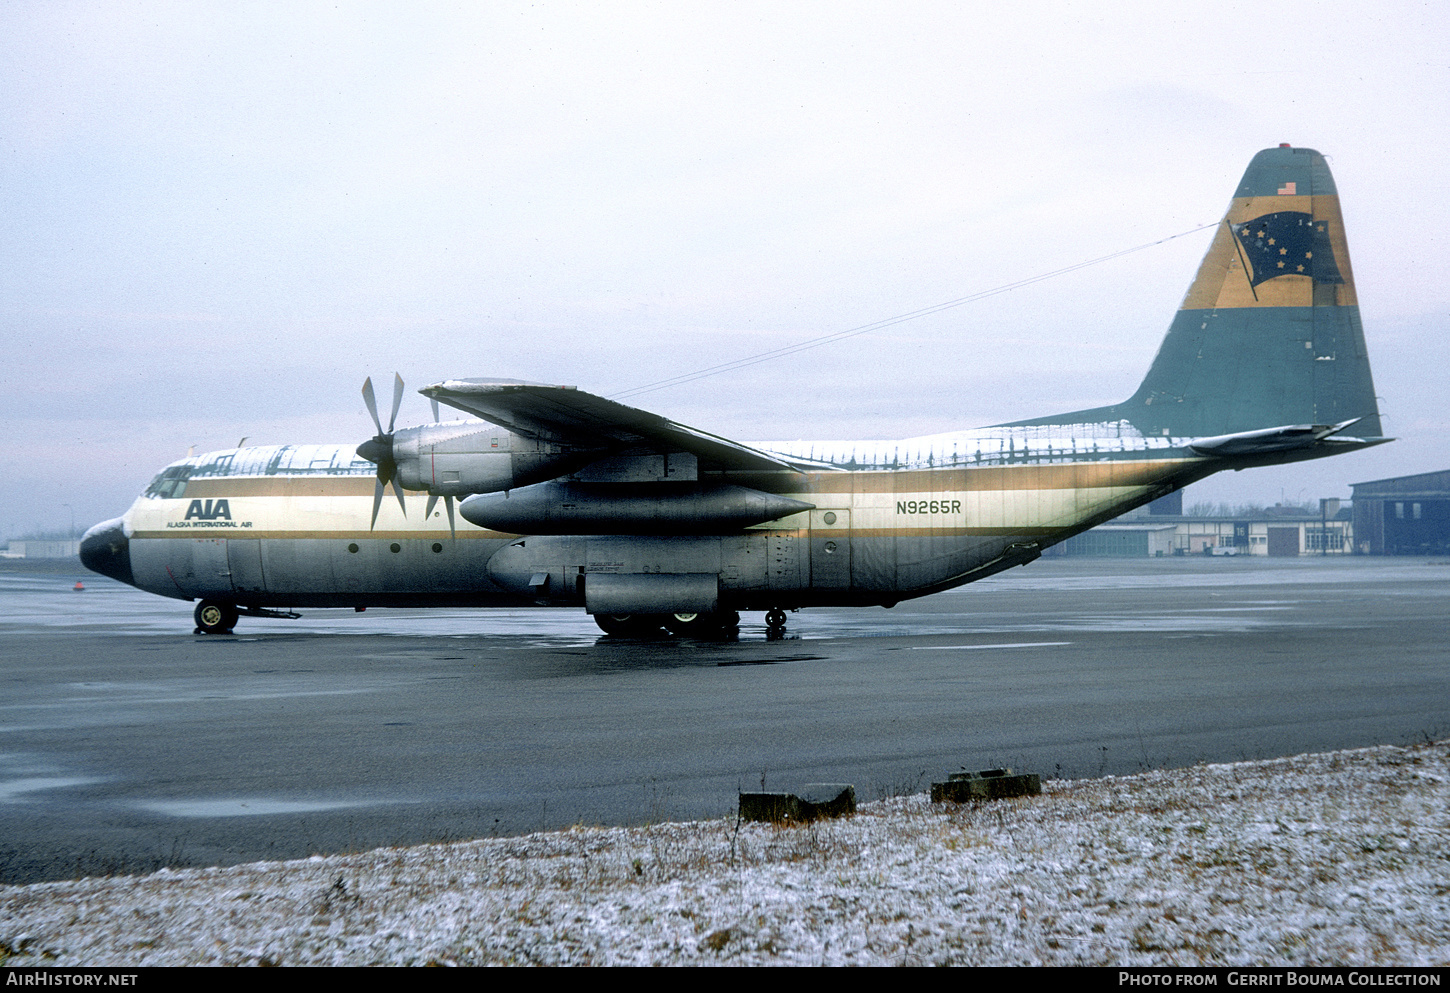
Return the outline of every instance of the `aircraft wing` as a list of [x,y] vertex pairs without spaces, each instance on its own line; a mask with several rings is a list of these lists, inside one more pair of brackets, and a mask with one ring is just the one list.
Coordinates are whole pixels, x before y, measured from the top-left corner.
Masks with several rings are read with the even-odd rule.
[[620,449],[642,446],[693,453],[704,467],[727,470],[803,471],[804,467],[774,455],[674,422],[660,415],[634,408],[571,387],[506,380],[460,379],[431,385],[418,391],[431,398],[522,435],[587,447],[596,446]]

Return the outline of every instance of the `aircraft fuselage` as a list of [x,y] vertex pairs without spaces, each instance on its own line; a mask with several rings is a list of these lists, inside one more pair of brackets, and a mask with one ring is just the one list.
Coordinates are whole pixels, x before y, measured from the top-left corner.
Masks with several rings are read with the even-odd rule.
[[697,483],[773,493],[810,508],[761,525],[706,534],[517,535],[458,522],[455,535],[440,510],[421,520],[423,493],[407,493],[410,517],[389,500],[372,528],[372,464],[355,461],[346,447],[314,446],[308,454],[329,471],[228,475],[230,465],[276,465],[275,450],[255,449],[208,455],[170,468],[199,472],[171,486],[161,477],[114,526],[126,540],[130,582],[152,593],[184,599],[223,599],[254,607],[584,605],[591,576],[604,586],[634,576],[712,576],[719,610],[890,603],[944,589],[1035,559],[1046,546],[1196,479],[1210,462],[1186,450],[1104,451],[1084,461],[1042,451],[1036,464],[964,464],[925,468],[740,473]]

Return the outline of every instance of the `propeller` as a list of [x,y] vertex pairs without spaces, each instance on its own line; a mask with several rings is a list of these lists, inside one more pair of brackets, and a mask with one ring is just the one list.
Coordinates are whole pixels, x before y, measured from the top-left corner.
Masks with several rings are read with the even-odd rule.
[[[454,501],[452,495],[445,495],[443,498],[448,517],[451,537],[456,540],[456,533],[454,513]],[[430,517],[439,498],[437,494],[430,494],[425,510],[425,520]],[[440,408],[436,398],[430,397],[434,423],[440,422]]]
[[376,464],[378,468],[370,530],[374,528],[387,485],[391,482],[402,512],[406,518],[406,507],[402,491],[395,479],[397,466],[393,451],[393,436],[396,417],[400,407],[404,386],[401,376],[395,373],[393,404],[387,432],[383,431],[377,409],[374,392],[370,377],[366,379],[362,389],[362,396],[378,431],[377,435],[356,448],[357,455]]
[[[450,494],[443,497],[448,517],[451,537],[456,539],[456,532],[454,514],[454,499]],[[425,517],[430,516],[439,498],[437,495],[430,494],[428,502],[425,509]]]

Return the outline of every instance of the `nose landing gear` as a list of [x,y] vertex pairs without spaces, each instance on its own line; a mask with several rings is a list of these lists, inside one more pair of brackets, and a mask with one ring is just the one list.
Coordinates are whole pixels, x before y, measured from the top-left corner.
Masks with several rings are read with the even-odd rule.
[[278,610],[249,606],[240,607],[236,604],[206,599],[198,604],[194,611],[195,629],[193,634],[231,634],[239,616],[296,619],[302,617],[298,613],[288,610]]
[[208,599],[204,599],[195,607],[194,618],[196,626],[194,634],[231,634],[240,613],[236,605]]

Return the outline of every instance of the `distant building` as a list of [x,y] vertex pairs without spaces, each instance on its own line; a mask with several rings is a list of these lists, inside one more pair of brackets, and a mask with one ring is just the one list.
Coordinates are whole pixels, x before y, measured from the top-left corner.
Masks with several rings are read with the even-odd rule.
[[80,540],[39,540],[28,539],[9,541],[7,552],[2,553],[5,558],[51,559],[75,558],[78,556]]
[[1055,548],[1061,549],[1060,554],[1075,556],[1108,557],[1159,557],[1174,554],[1175,525],[1169,523],[1161,524],[1135,523],[1131,524],[1105,524],[1074,536]]
[[1172,555],[1246,555],[1263,556],[1338,555],[1354,553],[1354,524],[1349,507],[1341,507],[1338,499],[1323,500],[1318,514],[1298,508],[1274,506],[1246,516],[1186,516],[1181,513],[1181,494],[1172,494],[1179,498],[1176,504],[1157,501],[1137,513],[1079,534],[1048,550],[1048,554],[1108,557],[1162,557]]
[[1354,532],[1358,551],[1365,554],[1410,555],[1423,554],[1450,555],[1450,469],[1435,472],[1384,479],[1353,484]]

